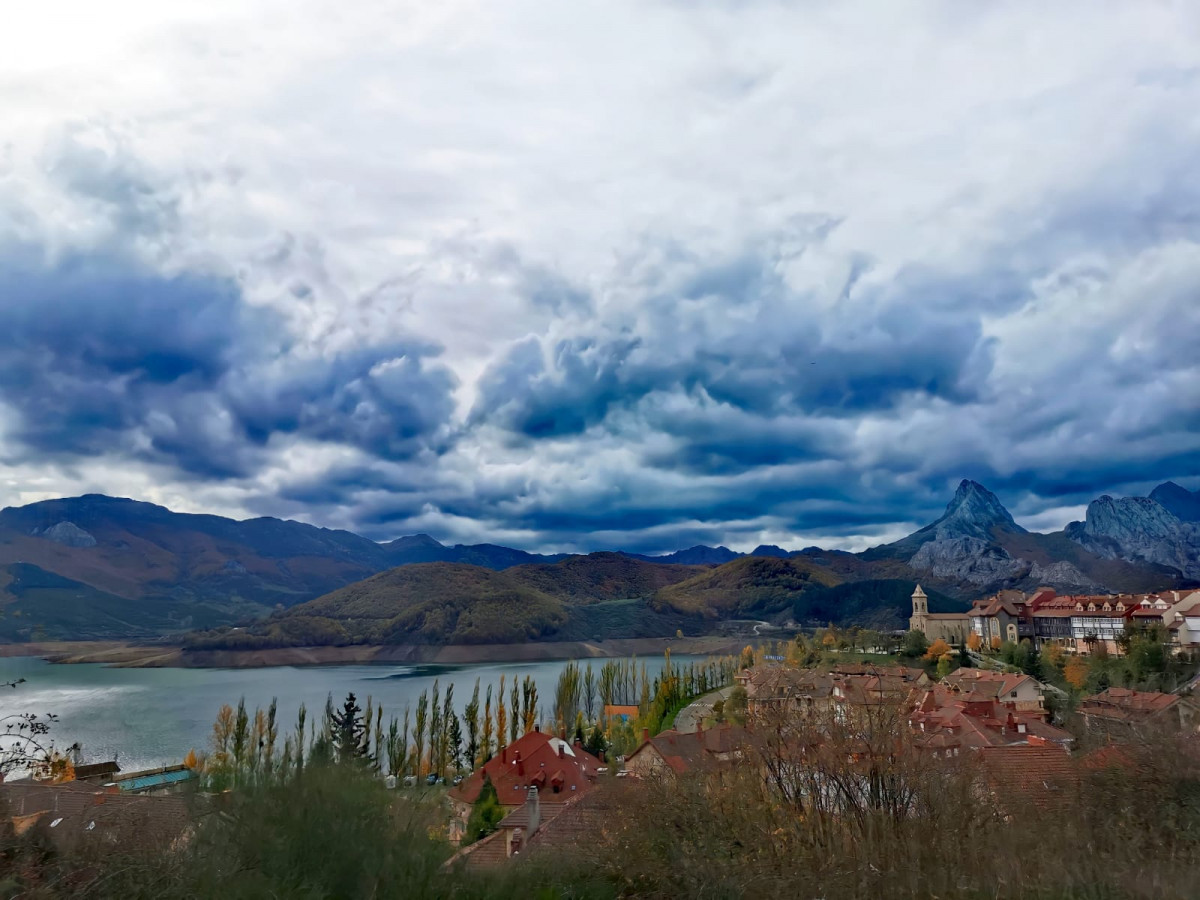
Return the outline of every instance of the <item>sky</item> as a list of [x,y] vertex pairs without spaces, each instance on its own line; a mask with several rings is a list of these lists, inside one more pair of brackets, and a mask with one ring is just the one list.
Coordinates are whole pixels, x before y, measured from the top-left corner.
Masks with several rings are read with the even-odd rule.
[[1057,530],[1100,494],[1143,494],[1165,479],[1200,488],[1200,4],[1174,2],[675,2],[211,0],[173,3],[48,1],[6,9],[0,61],[0,506],[92,491],[149,500],[183,511],[282,516],[386,539],[423,531],[449,543],[487,541],[534,550],[671,550],[696,544],[864,547],[901,536],[938,515],[962,477],[988,485],[1028,529]]

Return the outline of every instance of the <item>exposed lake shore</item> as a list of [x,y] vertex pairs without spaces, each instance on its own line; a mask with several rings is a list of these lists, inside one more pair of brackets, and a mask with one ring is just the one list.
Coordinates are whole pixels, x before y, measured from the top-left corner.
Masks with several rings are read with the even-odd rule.
[[0,644],[0,657],[37,656],[55,663],[97,663],[126,668],[256,668],[276,666],[310,666],[379,664],[428,664],[465,665],[496,662],[529,662],[571,659],[659,655],[668,648],[679,654],[722,654],[738,652],[745,639],[718,636],[614,639],[597,642],[530,642],[515,644],[461,645],[367,645],[277,648],[249,650],[186,650],[178,646],[105,641],[43,642]]

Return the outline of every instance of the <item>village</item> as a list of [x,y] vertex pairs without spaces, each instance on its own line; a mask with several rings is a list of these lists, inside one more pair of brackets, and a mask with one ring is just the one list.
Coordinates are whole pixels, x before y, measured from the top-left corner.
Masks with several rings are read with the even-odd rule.
[[[592,673],[569,666],[548,712],[528,680],[492,713],[490,687],[482,719],[478,691],[464,712],[470,746],[460,747],[460,719],[435,691],[431,708],[441,719],[420,732],[383,735],[380,716],[358,708],[352,695],[341,710],[328,706],[317,737],[305,750],[303,718],[294,737],[279,741],[273,712],[223,709],[210,753],[192,753],[179,765],[123,774],[114,761],[86,764],[59,754],[48,768],[0,784],[7,830],[17,837],[39,833],[63,854],[91,844],[146,845],[167,853],[187,845],[199,822],[237,793],[267,782],[284,782],[323,762],[352,762],[376,776],[401,804],[420,794],[447,849],[444,871],[483,871],[575,850],[581,839],[649,789],[725,771],[751,777],[802,809],[847,816],[851,807],[882,803],[876,783],[957,777],[968,771],[976,805],[1004,817],[1019,803],[1047,804],[1082,788],[1090,771],[1134,768],[1132,741],[1158,748],[1179,740],[1194,753],[1200,729],[1200,706],[1191,692],[1200,619],[1200,592],[1086,597],[1005,592],[977,600],[966,614],[932,614],[920,585],[912,595],[911,629],[893,639],[898,653],[859,652],[863,633],[830,630],[745,649],[739,657],[667,666],[653,681],[635,667],[611,664],[600,673],[607,686],[599,693]],[[916,788],[901,803],[918,807]]]

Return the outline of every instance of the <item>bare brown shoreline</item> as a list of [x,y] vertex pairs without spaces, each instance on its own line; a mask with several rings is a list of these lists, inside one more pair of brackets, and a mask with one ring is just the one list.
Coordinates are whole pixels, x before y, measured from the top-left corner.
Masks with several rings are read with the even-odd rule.
[[531,642],[516,644],[460,645],[372,645],[278,648],[254,650],[185,650],[178,646],[140,644],[106,641],[37,642],[18,644],[0,644],[0,657],[37,656],[58,664],[99,663],[117,667],[140,668],[166,667],[181,668],[255,668],[273,666],[303,666],[359,664],[430,664],[461,665],[497,662],[529,662],[568,659],[659,655],[667,649],[679,654],[723,654],[737,652],[745,639],[708,636],[689,638],[654,638],[614,639],[601,642]]

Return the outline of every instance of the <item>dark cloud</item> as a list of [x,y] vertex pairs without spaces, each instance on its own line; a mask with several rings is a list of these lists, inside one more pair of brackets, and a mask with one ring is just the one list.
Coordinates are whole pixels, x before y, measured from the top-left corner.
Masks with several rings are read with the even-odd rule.
[[[837,418],[890,409],[914,394],[959,405],[977,399],[990,367],[992,345],[982,337],[979,307],[929,301],[935,293],[955,294],[954,285],[934,283],[928,276],[880,296],[861,299],[862,321],[830,320],[811,309],[813,299],[790,291],[776,271],[778,260],[753,255],[703,268],[685,278],[679,293],[652,299],[655,314],[644,319],[640,332],[627,330],[548,341],[530,338],[518,343],[483,376],[472,421],[493,423],[533,440],[581,433],[605,421],[615,410],[635,408],[653,393],[683,392],[770,419],[800,415]],[[706,305],[714,312],[704,332],[679,342],[677,329],[692,300]],[[780,456],[780,449],[761,451],[747,443],[743,454],[731,446],[715,460],[722,467],[744,455],[746,465],[761,464],[761,456]],[[710,455],[700,446],[684,455],[695,463]],[[698,421],[699,431],[710,430],[706,421]],[[753,311],[741,316],[739,307]]]
[[203,274],[160,275],[129,259],[100,253],[75,254],[50,262],[36,246],[8,250],[0,258],[0,385],[4,403],[17,414],[10,434],[29,453],[61,458],[116,453],[170,464],[198,478],[246,476],[264,462],[259,449],[276,434],[350,445],[386,459],[402,459],[445,446],[454,382],[447,370],[429,362],[439,351],[428,343],[392,340],[331,354],[302,353],[290,344],[284,320],[271,311],[247,304],[234,280]]

